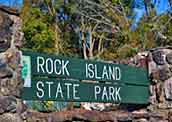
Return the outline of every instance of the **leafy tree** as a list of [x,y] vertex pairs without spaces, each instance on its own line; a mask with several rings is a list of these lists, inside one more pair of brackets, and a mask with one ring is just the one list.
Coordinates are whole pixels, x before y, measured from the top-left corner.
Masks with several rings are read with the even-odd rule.
[[[56,14],[53,6],[52,5],[51,1],[37,1],[37,5],[34,1],[30,2],[30,0],[25,0],[24,2],[24,6],[21,12],[21,16],[23,20],[23,33],[24,31],[26,41],[25,42],[25,47],[28,48],[38,51],[43,52],[55,53],[59,53],[61,50],[61,46],[60,29],[59,29],[55,18],[56,16]],[[46,5],[48,9],[44,11],[41,7],[38,6],[42,4],[42,2]]]
[[127,18],[131,11],[132,2],[127,0],[111,0],[113,1],[105,0],[70,0],[72,1],[64,0],[60,0],[56,1],[50,0],[37,0],[39,1],[32,0],[31,5],[26,5],[29,0],[25,0],[25,4],[23,10],[23,18],[24,24],[23,29],[25,33],[26,40],[26,47],[32,48],[36,50],[56,53],[60,53],[66,55],[82,56],[86,59],[98,59],[113,60],[119,58],[124,58],[132,56],[140,49],[144,48],[150,48],[155,47],[156,32],[154,21],[149,18],[154,18],[155,14],[151,14],[140,21],[139,26],[134,32],[129,29],[131,25],[131,20]]
[[[76,8],[78,8],[75,12],[80,18],[78,21],[80,22],[79,27],[79,43],[82,48],[83,55],[85,59],[90,59],[96,58],[100,59],[113,60],[117,58],[123,58],[131,56],[137,52],[136,48],[140,46],[141,47],[139,36],[141,36],[139,32],[137,38],[138,39],[134,39],[135,35],[129,29],[131,21],[127,18],[127,14],[129,13],[129,7],[126,6],[130,4],[129,1],[125,1],[125,3],[119,0],[115,0],[111,1],[107,0],[93,0],[86,0],[84,1],[77,1],[76,3],[78,7]],[[120,51],[123,51],[119,49],[125,49],[128,54],[124,57],[120,55],[125,55]]]

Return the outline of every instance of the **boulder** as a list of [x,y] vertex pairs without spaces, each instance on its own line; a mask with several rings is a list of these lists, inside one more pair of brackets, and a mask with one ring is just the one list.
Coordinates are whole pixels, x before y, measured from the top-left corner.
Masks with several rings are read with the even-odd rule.
[[172,111],[169,111],[168,114],[168,121],[171,122],[172,122]]
[[161,81],[164,81],[168,79],[172,76],[172,73],[167,65],[163,65],[165,66],[161,67],[161,69],[159,69],[159,76]]
[[117,121],[120,122],[132,122],[132,118],[128,116],[123,116],[125,117],[117,117]]
[[172,66],[172,53],[170,53],[166,55],[166,61],[169,63],[167,64],[171,64]]
[[164,55],[163,57],[164,53],[162,50],[156,50],[152,53],[153,59],[153,60],[156,64],[160,65],[164,65],[165,64]]
[[11,47],[21,48],[23,39],[24,39],[24,34],[25,33],[21,32],[22,26],[22,19],[20,17],[12,15],[9,16],[12,21],[13,21],[13,25],[12,28],[14,40],[11,44]]
[[165,81],[164,85],[165,97],[167,100],[172,100],[172,77],[170,78],[169,79]]
[[1,96],[0,99],[0,114],[4,113],[5,112],[15,112],[16,110],[17,105],[17,101],[14,97],[10,96]]
[[0,52],[4,52],[5,51],[10,47],[10,43],[12,34],[12,31],[11,26],[13,23],[7,14],[4,13],[0,11],[0,38],[1,36],[0,41]]
[[0,115],[0,122],[23,122],[21,118],[18,114],[6,113],[2,115]]

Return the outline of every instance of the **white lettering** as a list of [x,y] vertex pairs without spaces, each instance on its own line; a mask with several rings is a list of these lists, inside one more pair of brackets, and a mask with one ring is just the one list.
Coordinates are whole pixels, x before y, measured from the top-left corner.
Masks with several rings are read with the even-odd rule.
[[121,80],[121,71],[119,67],[117,67],[115,68],[116,72],[116,80]]
[[88,78],[88,67],[86,62],[86,78]]
[[63,98],[63,94],[62,90],[61,85],[59,82],[56,90],[56,94],[55,98],[57,98],[59,95],[60,92],[61,98]]
[[[49,57],[46,61],[46,70],[48,74],[52,74],[53,72],[53,60],[50,58]],[[50,65],[49,66],[49,64],[50,64]],[[49,71],[49,69],[50,69],[50,70]]]
[[114,101],[115,100],[114,95],[115,91],[114,87],[109,87],[109,99]]
[[104,87],[103,90],[102,96],[102,100],[106,99],[105,98],[105,96],[107,101],[108,99],[108,93],[106,87]]
[[100,86],[95,86],[94,89],[95,96],[95,100],[97,100],[97,95],[100,94],[101,90]]
[[94,65],[92,64],[88,64],[88,69],[89,73],[88,71],[89,75],[88,73],[89,78],[94,78],[94,73],[93,68],[94,70]]
[[51,97],[51,85],[55,83],[52,82],[46,82],[47,85],[48,83],[48,93],[50,99]]
[[95,63],[95,78],[98,79],[102,79],[100,78],[102,77],[98,76],[97,65]]
[[[37,72],[39,73],[40,72],[40,68],[41,68],[43,73],[45,72],[43,66],[45,62],[43,57],[38,56],[37,59]],[[40,60],[41,60],[41,61],[40,62]]]
[[109,78],[115,80],[115,69],[114,66],[112,71],[112,67],[110,66],[109,66]]
[[116,95],[115,93],[116,99],[117,102],[118,100],[121,101],[121,98],[119,93],[121,88],[119,87],[120,88],[116,88],[116,93],[115,91]]
[[62,65],[61,64],[61,61],[58,59],[57,58],[54,62],[54,69],[56,74],[59,75],[61,74],[61,70],[57,71],[58,64]]
[[[44,92],[43,88],[44,86],[43,82],[39,81],[38,80],[36,87],[37,85],[37,91],[38,89],[37,93],[36,93],[38,98],[43,98],[44,96]],[[42,87],[42,88],[41,89],[41,87]],[[39,91],[39,92],[38,93],[38,91]]]
[[76,94],[77,93],[79,92],[77,91],[76,87],[79,87],[79,84],[74,84],[73,87],[73,99],[77,99],[76,100],[80,99],[80,97],[77,97]]
[[67,87],[67,98],[70,99],[70,86],[73,84],[69,83],[65,83],[65,84]]
[[106,76],[106,79],[110,79],[109,78],[107,70],[107,67],[105,65],[103,68],[102,78],[104,79]]
[[67,75],[70,76],[69,72],[67,68],[67,66],[69,63],[68,59],[65,63],[62,59],[62,67],[63,75],[65,75],[65,71]]

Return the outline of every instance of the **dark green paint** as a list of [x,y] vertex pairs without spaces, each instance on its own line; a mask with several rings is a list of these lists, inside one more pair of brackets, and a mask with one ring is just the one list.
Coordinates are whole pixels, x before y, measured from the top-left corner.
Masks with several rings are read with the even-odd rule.
[[[119,103],[138,104],[146,104],[148,103],[149,93],[149,88],[146,86],[142,86],[124,85],[113,84],[95,83],[90,83],[80,82],[76,80],[75,81],[71,80],[63,80],[39,78],[34,78],[36,79],[32,79],[32,87],[30,88],[24,88],[22,94],[23,99],[28,100],[48,100],[63,101],[70,102],[68,101],[81,102],[104,102]],[[102,87],[100,88],[103,89],[103,87],[110,88],[108,87],[118,88],[120,87],[121,88],[119,92],[121,98],[119,101],[118,97],[119,98],[118,96],[117,99],[113,100],[111,99],[110,101],[110,97],[105,97],[105,99],[103,100],[101,99],[102,95],[100,94],[97,95],[97,99],[95,99],[94,88],[96,86]],[[39,80],[45,84],[47,82],[53,82],[53,84],[51,87],[51,96],[49,99],[48,92],[48,85],[45,85],[44,89],[45,95],[41,99],[37,97],[37,92],[41,93],[37,89],[36,85],[38,82]],[[70,94],[70,98],[67,98],[67,87],[63,84],[68,83],[69,83],[73,85],[75,84],[79,84],[79,87],[75,87],[77,88],[77,90],[76,96],[81,98],[78,99],[75,99],[72,97],[73,93],[72,87],[71,87],[69,92]],[[64,96],[62,99],[59,94],[59,97],[55,98],[57,84],[60,83]]]
[[[119,64],[104,63],[102,62],[78,59],[74,58],[58,56],[52,55],[44,54],[29,52],[23,52],[24,56],[25,55],[31,56],[31,63],[32,69],[31,67],[32,72],[32,76],[36,77],[41,76],[42,78],[42,76],[50,78],[54,77],[63,78],[69,78],[81,80],[93,80],[98,81],[115,82],[122,83],[133,85],[139,85],[148,86],[150,83],[148,77],[147,72],[145,69],[132,67],[127,65]],[[40,56],[46,59],[48,58],[64,60],[65,61],[69,60],[68,71],[69,69],[70,75],[70,76],[65,75],[67,74],[62,75],[58,75],[54,73],[49,74],[46,72],[47,73],[40,72],[38,73],[36,69],[37,67],[36,57]],[[94,65],[96,64],[98,73],[96,74],[100,74],[102,73],[102,69],[104,65],[114,67],[119,67],[121,70],[121,75],[122,75],[120,80],[114,80],[105,78],[97,79],[94,77],[95,78],[90,78],[86,77],[86,73],[85,66],[86,63],[90,63]]]

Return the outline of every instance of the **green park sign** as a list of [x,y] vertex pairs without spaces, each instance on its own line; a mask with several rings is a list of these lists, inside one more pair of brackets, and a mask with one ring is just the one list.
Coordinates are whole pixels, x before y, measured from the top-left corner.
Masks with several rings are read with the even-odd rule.
[[[148,103],[149,93],[149,81],[146,69],[132,67],[127,65],[107,63],[88,60],[78,59],[74,58],[51,55],[29,52],[23,52],[22,64],[24,65],[22,72],[23,79],[25,79],[23,95],[23,99],[28,100],[49,100],[64,101],[87,102],[102,102],[123,103],[146,104]],[[81,80],[88,80],[95,81],[98,83],[89,83],[81,82]],[[103,83],[99,83],[99,81],[103,81]]]

